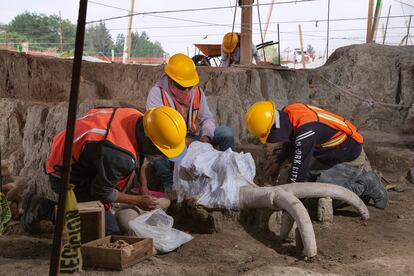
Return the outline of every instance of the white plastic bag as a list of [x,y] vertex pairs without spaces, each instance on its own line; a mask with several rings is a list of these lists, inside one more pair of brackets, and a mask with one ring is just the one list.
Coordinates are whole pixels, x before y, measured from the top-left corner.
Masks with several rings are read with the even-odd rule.
[[229,149],[224,152],[216,150],[210,144],[194,141],[189,147],[187,154],[180,162],[176,162],[174,168],[174,180],[173,189],[177,192],[177,197],[179,202],[185,199],[196,199],[198,204],[211,208],[216,208],[239,209],[239,196],[240,188],[247,185],[253,185],[253,180],[256,171],[254,161],[250,153],[237,153]]
[[147,212],[128,222],[129,227],[133,230],[138,237],[143,238],[152,238],[154,247],[158,252],[162,252],[166,253],[174,250],[183,244],[193,239],[191,235],[173,228],[172,227],[174,221],[172,217],[168,215],[161,209],[157,209]]

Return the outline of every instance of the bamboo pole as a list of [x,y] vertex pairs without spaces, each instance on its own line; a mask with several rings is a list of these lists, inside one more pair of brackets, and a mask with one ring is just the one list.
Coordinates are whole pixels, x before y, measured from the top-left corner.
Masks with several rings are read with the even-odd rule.
[[375,0],[369,0],[368,12],[367,21],[367,28],[366,39],[366,43],[370,43],[372,41],[370,41],[372,26],[373,7],[373,1]]
[[67,188],[69,183],[71,166],[70,165],[75,126],[79,88],[81,69],[83,48],[84,44],[85,25],[88,0],[80,0],[76,35],[74,61],[73,60],[71,87],[70,93],[68,113],[63,158],[63,163],[62,176],[61,180],[57,214],[56,219],[57,219],[54,234],[51,259],[49,271],[49,275],[53,276],[58,275],[60,264],[60,259],[62,235],[64,224],[65,207],[67,194]]
[[134,12],[134,4],[135,0],[130,0],[130,10],[128,20],[128,33],[125,39],[124,46],[123,64],[124,63],[128,63],[129,61],[130,56],[131,52],[131,36],[132,20],[133,16],[132,15]]
[[410,16],[409,19],[408,27],[407,28],[407,32],[405,44],[407,47],[409,36],[411,24],[411,20],[412,16]]
[[370,42],[375,42],[376,40],[377,31],[379,22],[379,18],[381,13],[382,6],[382,2],[381,0],[377,0],[375,11],[373,24],[371,32]]
[[304,53],[303,40],[302,31],[301,24],[297,25],[299,26],[299,33],[300,39],[301,55],[301,59],[303,67],[304,68],[306,68],[305,60],[304,55]]
[[270,19],[272,14],[273,7],[275,2],[275,0],[272,0],[271,5],[270,5],[266,20],[263,33],[263,40],[266,41],[266,36],[269,24]]
[[382,43],[384,46],[386,37],[388,26],[389,20],[391,8],[391,4],[389,7],[387,18],[387,19],[384,32],[383,39],[383,43]]

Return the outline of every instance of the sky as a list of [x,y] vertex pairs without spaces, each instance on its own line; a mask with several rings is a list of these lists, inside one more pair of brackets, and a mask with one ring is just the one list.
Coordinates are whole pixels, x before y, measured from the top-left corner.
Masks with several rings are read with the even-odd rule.
[[[167,53],[172,54],[182,52],[191,56],[196,52],[193,44],[200,43],[220,44],[224,34],[231,31],[233,21],[235,0],[135,0],[134,12],[170,11],[186,9],[220,7],[227,7],[222,9],[186,12],[174,12],[134,16],[132,25],[133,31],[146,32],[152,41],[159,41]],[[321,55],[326,52],[327,32],[328,0],[316,0],[308,2],[289,0],[276,0],[273,9],[265,41],[277,41],[277,28],[276,23],[280,22],[280,47],[282,55],[300,47],[298,24],[302,24],[303,42],[306,47],[309,43]],[[339,20],[337,19],[367,18],[368,0],[330,0],[330,29],[329,52],[332,53],[336,48],[350,44],[363,43],[365,39],[367,20]],[[41,13],[48,15],[61,13],[62,17],[76,24],[79,5],[79,1],[71,0],[22,0],[20,1],[3,1],[0,16],[0,23],[8,23],[17,15],[25,11]],[[127,15],[131,0],[95,0],[89,2],[88,7],[87,22],[117,16]],[[381,16],[386,16],[391,5],[390,16],[414,15],[414,6],[414,0],[383,0]],[[390,18],[387,31],[386,44],[397,45],[407,32],[408,18]],[[128,18],[123,18],[104,22],[114,39],[118,33],[126,34]],[[255,44],[261,43],[258,7],[253,6],[253,40]],[[262,29],[271,5],[265,5],[273,0],[255,0],[261,5],[259,9]],[[387,24],[385,18],[379,22],[377,41],[382,44],[383,25]],[[235,23],[235,31],[240,31],[241,9],[237,7]],[[414,35],[414,16],[413,17],[410,30],[411,36],[408,44],[413,45]],[[117,7],[118,9],[102,6],[101,4]]]

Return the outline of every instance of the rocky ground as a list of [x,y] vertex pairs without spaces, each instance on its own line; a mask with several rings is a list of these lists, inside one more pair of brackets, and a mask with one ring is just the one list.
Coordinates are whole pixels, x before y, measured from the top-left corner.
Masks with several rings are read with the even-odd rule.
[[[333,224],[314,223],[319,253],[317,257],[311,260],[304,260],[297,252],[293,244],[282,244],[274,233],[262,229],[253,225],[247,226],[242,224],[227,222],[220,233],[206,234],[193,234],[195,239],[169,254],[155,256],[124,271],[122,275],[310,275],[414,275],[414,251],[414,237],[411,232],[414,227],[414,189],[413,185],[402,192],[391,192],[390,206],[383,211],[370,207],[371,218],[367,221],[362,221],[350,208],[336,211]],[[34,237],[19,233],[0,236],[0,275],[46,275],[48,271],[51,246],[51,234]],[[118,273],[114,271],[85,269],[85,275],[109,275]]]

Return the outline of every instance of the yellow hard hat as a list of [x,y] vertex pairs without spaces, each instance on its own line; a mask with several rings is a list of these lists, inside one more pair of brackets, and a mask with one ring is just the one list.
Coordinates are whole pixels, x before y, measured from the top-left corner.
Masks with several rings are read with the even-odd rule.
[[222,44],[224,52],[228,53],[232,53],[238,44],[239,42],[239,37],[237,33],[233,33],[229,32],[223,38]]
[[274,122],[275,112],[275,105],[273,101],[269,100],[270,101],[261,101],[254,104],[250,107],[246,113],[245,118],[245,123],[247,128],[250,133],[259,138],[261,143],[265,144],[268,137],[271,129]]
[[186,139],[187,129],[186,124],[181,114],[171,107],[163,106],[149,109],[144,113],[143,123],[145,132],[155,146],[168,158],[172,161],[177,161],[185,155],[186,150],[185,137]]
[[184,87],[190,87],[194,86],[199,83],[199,77],[197,73],[195,65],[191,58],[183,54],[179,53],[172,56],[164,67],[164,71],[167,75],[169,77],[180,85]]

